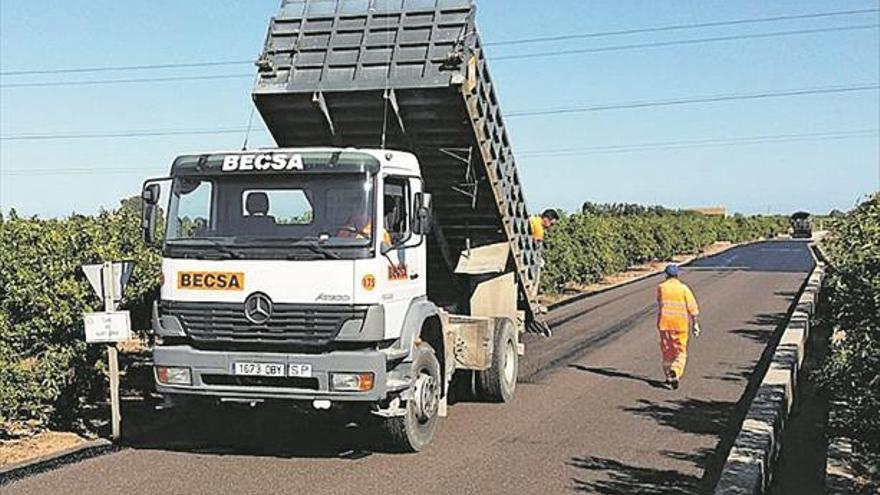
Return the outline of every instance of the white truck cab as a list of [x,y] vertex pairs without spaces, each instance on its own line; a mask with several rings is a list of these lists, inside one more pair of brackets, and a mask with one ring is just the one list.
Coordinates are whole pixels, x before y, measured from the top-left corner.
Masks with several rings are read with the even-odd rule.
[[517,284],[507,267],[510,254],[507,242],[462,252],[456,271],[474,280],[466,315],[452,313],[463,308],[438,307],[429,299],[428,249],[431,238],[431,195],[426,193],[418,159],[408,152],[346,148],[281,148],[181,156],[174,161],[169,177],[144,183],[144,240],[162,250],[162,286],[153,311],[155,377],[157,390],[170,398],[193,396],[254,403],[275,399],[310,403],[317,410],[355,403],[384,422],[395,445],[407,450],[420,451],[432,438],[438,416],[444,415],[448,388],[456,370],[468,373],[473,390],[485,399],[508,401],[515,389],[523,316],[517,308]]

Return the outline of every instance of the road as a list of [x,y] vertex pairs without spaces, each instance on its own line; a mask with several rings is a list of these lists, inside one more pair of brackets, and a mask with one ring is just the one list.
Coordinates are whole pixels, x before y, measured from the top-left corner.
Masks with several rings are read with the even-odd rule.
[[509,405],[459,402],[442,422],[434,444],[420,455],[403,455],[368,451],[368,434],[355,427],[342,427],[271,411],[228,412],[204,421],[178,422],[149,439],[134,439],[130,448],[25,479],[1,489],[14,494],[85,493],[89,495],[131,493],[304,493],[308,495],[362,493],[549,494],[575,492],[611,494],[689,494],[713,484],[737,412],[751,375],[813,264],[806,243],[782,241],[739,247],[687,267],[682,279],[693,288],[702,306],[704,335],[692,344],[688,367],[681,389],[674,392],[661,387],[658,343],[654,322],[656,277],[557,308],[549,315],[555,331],[551,339],[529,338],[516,397]]

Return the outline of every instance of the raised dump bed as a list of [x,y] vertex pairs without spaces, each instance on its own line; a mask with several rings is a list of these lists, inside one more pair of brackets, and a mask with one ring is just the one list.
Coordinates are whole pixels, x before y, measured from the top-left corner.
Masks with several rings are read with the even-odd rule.
[[536,315],[536,298],[540,269],[540,250],[529,231],[528,212],[511,148],[475,24],[475,6],[471,0],[284,0],[278,15],[271,22],[252,97],[277,144],[284,147],[333,146],[398,149],[413,152],[421,162],[426,188],[434,195],[434,240],[429,247],[428,295],[438,304],[464,312],[474,283],[465,276],[454,274],[460,254],[468,249],[508,241],[513,257],[508,270],[516,271],[520,292],[520,306],[532,331],[544,330]]

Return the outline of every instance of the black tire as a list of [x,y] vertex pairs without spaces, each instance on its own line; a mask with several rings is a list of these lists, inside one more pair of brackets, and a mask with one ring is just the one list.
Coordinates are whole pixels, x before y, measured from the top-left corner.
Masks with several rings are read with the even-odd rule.
[[515,391],[518,374],[518,358],[516,334],[513,324],[508,319],[499,319],[495,329],[492,364],[489,369],[476,372],[476,390],[478,399],[486,401],[504,403],[512,399]]
[[449,392],[447,396],[451,404],[462,402],[473,401],[477,399],[475,387],[475,372],[471,370],[459,369],[454,372],[450,385]]
[[[393,450],[401,452],[418,452],[424,449],[432,440],[437,427],[439,416],[439,401],[441,400],[442,380],[440,365],[431,346],[424,342],[417,345],[417,353],[412,365],[413,382],[410,390],[413,396],[404,406],[406,411],[406,415],[384,419],[384,427],[388,435]],[[423,387],[428,381],[426,377],[430,377],[430,384],[427,388]],[[428,400],[414,398],[417,393]],[[419,404],[426,405],[420,408]]]

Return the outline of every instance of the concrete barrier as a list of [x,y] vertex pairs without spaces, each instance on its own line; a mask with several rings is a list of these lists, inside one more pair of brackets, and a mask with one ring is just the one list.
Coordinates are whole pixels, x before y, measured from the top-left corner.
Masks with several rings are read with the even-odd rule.
[[806,345],[811,327],[811,318],[815,311],[819,292],[825,271],[825,264],[816,258],[816,266],[810,275],[797,301],[793,311],[776,347],[770,364],[749,407],[742,425],[724,465],[714,493],[718,495],[764,494],[770,485],[774,466],[780,450],[780,440],[795,398],[798,376],[804,361]]
[[[828,439],[825,484],[826,493],[830,495],[842,495],[856,493],[856,476],[849,462],[854,456],[852,441],[845,437],[833,437]],[[830,406],[829,415],[829,423],[833,421],[835,416],[845,408],[845,404],[838,401],[833,401]]]

